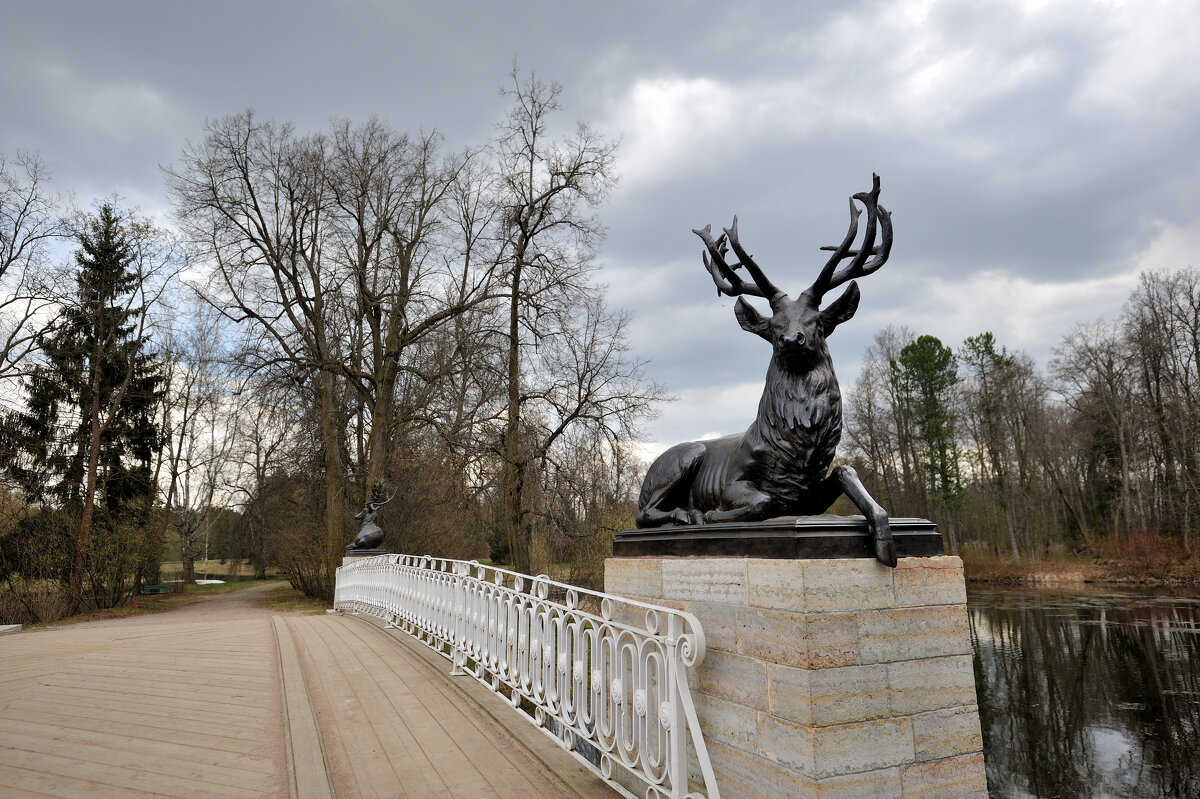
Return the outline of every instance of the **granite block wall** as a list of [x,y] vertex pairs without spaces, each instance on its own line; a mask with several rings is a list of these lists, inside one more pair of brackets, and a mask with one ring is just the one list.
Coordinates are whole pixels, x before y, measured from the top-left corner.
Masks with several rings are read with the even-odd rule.
[[723,798],[834,797],[985,799],[987,793],[961,559],[948,557],[904,558],[894,570],[867,559],[782,560],[743,558],[611,558],[606,563],[605,591],[689,611],[699,618],[706,635],[707,655],[688,679]]

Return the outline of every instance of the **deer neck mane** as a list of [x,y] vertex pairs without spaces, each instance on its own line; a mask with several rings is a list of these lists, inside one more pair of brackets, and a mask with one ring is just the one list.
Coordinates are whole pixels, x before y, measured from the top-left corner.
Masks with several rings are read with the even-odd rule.
[[829,426],[831,422],[840,428],[840,390],[831,359],[827,353],[810,366],[801,369],[789,368],[781,364],[778,358],[773,356],[767,373],[763,395],[760,401],[757,423],[768,437],[785,436],[793,432]]

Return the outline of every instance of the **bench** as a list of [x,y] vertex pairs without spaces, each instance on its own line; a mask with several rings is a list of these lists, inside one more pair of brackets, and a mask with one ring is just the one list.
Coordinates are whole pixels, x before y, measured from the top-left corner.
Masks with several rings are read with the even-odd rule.
[[141,589],[141,595],[158,594],[165,594],[170,593],[172,589],[170,585],[164,584],[157,584],[153,585],[143,585]]

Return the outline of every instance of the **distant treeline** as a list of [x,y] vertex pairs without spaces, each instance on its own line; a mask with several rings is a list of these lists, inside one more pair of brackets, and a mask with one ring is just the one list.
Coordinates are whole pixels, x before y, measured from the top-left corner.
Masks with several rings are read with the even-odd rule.
[[1019,561],[1076,552],[1100,555],[1104,543],[1119,542],[1124,548],[1169,545],[1190,552],[1200,518],[1200,271],[1190,267],[1173,272],[1145,272],[1117,319],[1077,325],[1056,348],[1047,370],[1038,369],[1025,353],[1008,351],[989,332],[970,337],[954,350],[934,337],[898,328],[884,329],[867,350],[863,369],[846,400],[842,454],[855,465],[882,504],[896,515],[926,515],[938,521],[951,549],[975,546]]

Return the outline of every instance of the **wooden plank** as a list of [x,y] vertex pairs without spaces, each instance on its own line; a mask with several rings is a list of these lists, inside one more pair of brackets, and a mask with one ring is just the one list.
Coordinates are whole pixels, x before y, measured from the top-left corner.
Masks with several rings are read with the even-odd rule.
[[62,686],[52,691],[38,692],[37,701],[59,702],[117,713],[131,712],[149,718],[152,724],[168,729],[178,725],[183,718],[195,730],[212,734],[226,734],[251,740],[261,737],[262,731],[261,724],[244,718],[232,718],[227,714],[187,708],[181,716],[181,709],[160,703],[151,704],[131,702],[128,696],[111,696],[104,692],[93,692],[84,687],[76,686]]
[[[528,771],[520,767],[528,763],[525,757],[515,757],[504,736],[494,729],[476,724],[471,717],[473,709],[465,706],[463,697],[439,674],[430,674],[423,664],[389,638],[381,636],[373,628],[357,624],[341,624],[337,629],[342,633],[343,645],[357,652],[371,652],[378,666],[415,687],[411,695],[415,704],[408,709],[408,716],[418,709],[425,711],[421,715],[433,721],[436,727],[426,748],[433,766],[448,783],[463,791],[481,791],[510,796],[535,795],[544,788],[528,778]],[[470,765],[469,769],[458,765],[460,761]]]
[[16,721],[37,721],[65,728],[103,732],[119,726],[128,736],[156,740],[169,739],[181,745],[219,752],[243,753],[270,759],[269,746],[261,740],[261,736],[248,734],[240,738],[219,734],[198,733],[176,718],[171,718],[171,726],[155,726],[147,723],[147,716],[133,712],[108,711],[74,705],[53,704],[44,700],[9,703],[2,717]]
[[[207,767],[217,766],[221,771],[215,775],[216,782],[228,781],[231,785],[263,774],[274,776],[276,771],[272,757],[247,753],[243,750],[217,749],[183,741],[174,734],[151,737],[139,733],[138,725],[109,725],[104,729],[97,729],[85,720],[76,720],[62,717],[35,719],[28,714],[10,713],[6,717],[16,722],[11,728],[23,736],[66,743],[79,752],[96,751],[102,756],[105,751],[115,752],[116,763],[131,758],[136,762],[172,764],[166,773],[195,773],[199,778],[208,773]],[[232,772],[227,778],[222,773],[227,770]],[[0,729],[0,742],[6,731]]]
[[[234,799],[239,796],[254,799],[263,793],[207,784],[195,781],[166,778],[158,774],[79,759],[68,754],[14,748],[0,745],[0,783],[6,781],[8,769],[35,770],[44,774],[92,783],[124,791],[123,796],[151,794],[194,799]],[[87,793],[68,793],[64,790],[59,796],[89,796]]]
[[346,618],[346,623],[370,630],[386,638],[415,662],[423,663],[426,670],[441,677],[435,684],[450,692],[461,695],[461,701],[473,712],[467,716],[487,731],[484,735],[498,742],[500,749],[507,745],[515,747],[524,758],[514,758],[514,764],[530,758],[537,760],[536,777],[552,780],[557,789],[569,795],[594,799],[611,799],[616,793],[594,774],[511,707],[507,701],[488,690],[469,677],[448,678],[449,665],[448,661],[400,630],[383,630],[380,622],[370,617]]
[[0,763],[0,794],[6,797],[21,790],[37,796],[46,796],[62,799],[77,797],[89,799],[159,799],[176,799],[170,795],[141,790],[133,792],[128,788],[99,783],[80,778],[73,775],[48,773],[38,768],[24,768],[9,766]]
[[[27,677],[0,685],[0,785],[62,797],[146,796],[279,797],[286,795],[282,754],[278,746],[281,725],[275,652],[267,615],[255,619],[184,623],[142,618],[28,634],[18,651],[5,649],[0,660],[4,673]],[[39,675],[28,679],[31,667]]]
[[279,676],[283,699],[286,758],[289,768],[289,792],[292,799],[334,799],[331,777],[314,711],[302,670],[293,635],[285,617],[272,617],[279,662]]
[[[560,781],[548,779],[542,772],[544,761],[530,757],[529,751],[513,742],[503,729],[493,723],[444,671],[448,664],[430,653],[429,659],[439,664],[435,668],[370,622],[344,617],[330,616],[301,620],[325,642],[325,650],[352,656],[358,667],[343,666],[347,682],[373,682],[418,741],[419,751],[409,750],[398,738],[396,749],[407,761],[424,760],[441,778],[450,796],[542,797],[571,795]],[[585,786],[582,796],[612,797],[614,792],[530,726],[534,739],[541,737],[540,746],[563,759],[584,776],[576,778]]]
[[[326,752],[338,752],[338,758],[330,757],[331,767],[338,765],[343,771],[342,780],[336,783],[339,787],[346,782],[350,792],[364,795],[417,797],[449,795],[446,787],[424,757],[418,740],[407,726],[413,719],[401,719],[389,711],[385,696],[367,686],[355,653],[332,647],[321,633],[323,625],[313,625],[311,619],[297,619],[294,628],[302,644],[301,653],[318,679],[309,683],[323,737],[329,745]],[[407,690],[397,685],[395,690]]]
[[415,778],[414,771],[420,770],[420,777],[451,795],[476,795],[489,792],[489,782],[472,761],[468,751],[493,749],[493,743],[467,738],[460,741],[444,727],[443,717],[455,714],[451,704],[432,709],[422,703],[422,698],[435,691],[425,674],[406,669],[393,658],[381,658],[377,651],[348,635],[350,629],[339,619],[330,619],[316,628],[317,633],[326,638],[329,646],[339,651],[354,653],[354,658],[348,661],[348,678],[363,686],[365,691],[386,697],[387,705],[381,707],[377,726],[383,736],[399,732],[412,742],[393,751],[394,767],[404,780]]

